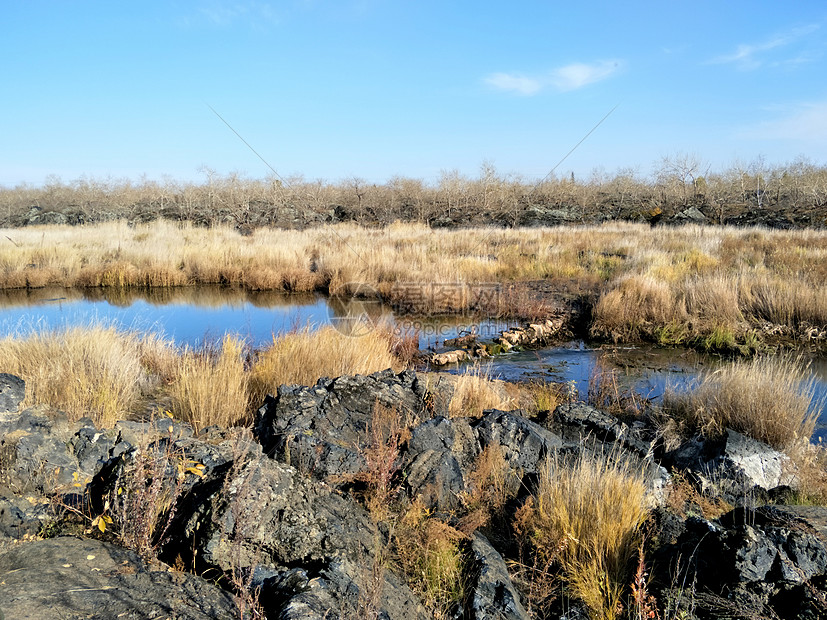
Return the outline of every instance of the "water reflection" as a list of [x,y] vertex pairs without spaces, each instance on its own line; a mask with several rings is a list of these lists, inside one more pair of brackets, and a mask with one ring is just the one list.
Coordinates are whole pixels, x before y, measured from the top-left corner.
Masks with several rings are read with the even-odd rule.
[[273,335],[308,325],[319,325],[329,322],[330,310],[322,295],[252,292],[226,287],[181,287],[174,288],[139,290],[91,289],[79,291],[75,289],[41,289],[29,291],[3,291],[0,295],[0,329],[4,333],[58,328],[101,322],[132,330],[160,332],[179,344],[195,345],[230,332],[246,338],[254,346],[264,346],[272,340]]

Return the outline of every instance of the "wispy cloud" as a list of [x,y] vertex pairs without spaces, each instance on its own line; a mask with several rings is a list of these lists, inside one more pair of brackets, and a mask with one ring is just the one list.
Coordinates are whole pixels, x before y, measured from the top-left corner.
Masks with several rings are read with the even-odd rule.
[[552,73],[551,81],[559,90],[564,91],[575,90],[583,87],[589,84],[604,80],[612,75],[620,69],[621,63],[615,60],[610,61],[604,61],[593,64],[576,63],[555,69]]
[[535,94],[543,88],[543,84],[540,80],[520,75],[501,73],[494,73],[484,78],[485,83],[496,89],[515,93],[528,96]]
[[811,24],[774,35],[763,42],[752,44],[740,44],[733,53],[722,55],[710,60],[709,64],[733,64],[743,70],[751,70],[756,69],[766,64],[784,64],[784,61],[773,59],[768,61],[767,57],[771,51],[786,47],[799,41],[820,28],[820,24]]
[[774,119],[759,123],[745,129],[740,132],[741,137],[756,139],[792,140],[823,143],[827,138],[827,100],[822,101],[803,103],[795,106],[783,108],[783,113]]
[[525,96],[534,95],[550,87],[561,92],[576,90],[593,83],[605,80],[619,71],[624,63],[619,60],[607,60],[589,64],[585,63],[574,63],[556,68],[545,74],[536,76],[508,73],[493,73],[483,78],[484,83],[498,90]]

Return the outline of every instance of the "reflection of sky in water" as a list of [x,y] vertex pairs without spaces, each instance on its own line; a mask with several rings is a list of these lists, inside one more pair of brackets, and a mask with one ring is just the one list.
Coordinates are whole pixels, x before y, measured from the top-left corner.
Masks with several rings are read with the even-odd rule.
[[140,331],[155,331],[164,334],[180,344],[197,344],[205,339],[218,338],[228,332],[236,333],[248,339],[255,346],[262,346],[271,341],[272,335],[309,324],[316,325],[328,322],[328,307],[324,299],[320,297],[309,301],[304,298],[302,304],[277,306],[270,308],[258,307],[247,301],[234,301],[214,306],[197,306],[186,303],[175,303],[157,305],[139,299],[127,307],[114,306],[104,301],[74,300],[49,302],[30,307],[4,308],[0,311],[0,329],[4,334],[19,330],[59,328],[68,325],[84,325],[98,321]]
[[[201,342],[218,338],[228,332],[239,334],[255,346],[266,346],[275,334],[310,325],[319,325],[332,322],[341,328],[353,326],[347,316],[367,317],[368,325],[374,325],[391,318],[388,310],[373,302],[338,303],[321,296],[307,295],[298,296],[280,295],[263,297],[218,289],[205,294],[186,297],[193,292],[169,293],[169,299],[152,302],[138,296],[110,303],[102,299],[89,299],[77,296],[69,299],[43,294],[39,298],[8,301],[0,309],[0,333],[6,334],[21,330],[60,328],[67,325],[83,325],[99,321],[130,329],[163,333],[178,343],[196,345]],[[509,380],[541,379],[563,382],[574,381],[581,396],[586,395],[595,364],[605,352],[579,343],[536,351],[515,352],[480,362],[481,369],[491,377]],[[692,382],[700,371],[719,362],[682,350],[632,348],[608,355],[617,365],[621,385],[634,389],[643,396],[659,399],[667,384],[682,385]],[[514,323],[498,321],[477,322],[467,317],[430,317],[426,319],[405,319],[398,322],[402,329],[418,329],[421,348],[441,348],[444,340],[474,329],[482,340],[489,340]],[[817,398],[827,399],[827,359],[816,359],[810,368],[817,380]],[[827,438],[827,415],[822,411],[820,423],[815,436]]]

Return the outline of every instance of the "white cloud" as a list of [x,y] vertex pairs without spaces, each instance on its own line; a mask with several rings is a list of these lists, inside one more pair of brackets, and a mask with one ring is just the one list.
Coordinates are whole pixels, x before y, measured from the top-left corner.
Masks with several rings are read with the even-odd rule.
[[740,68],[746,70],[756,69],[760,67],[767,61],[763,58],[766,52],[793,44],[819,28],[819,24],[810,24],[810,25],[790,30],[784,33],[778,34],[760,43],[754,44],[742,44],[737,46],[735,52],[717,57],[709,61],[710,64],[734,64]]
[[827,100],[823,101],[804,103],[792,108],[787,108],[784,115],[772,120],[759,123],[742,131],[740,136],[748,138],[763,139],[796,140],[810,142],[822,142],[827,139]]
[[534,95],[548,88],[553,88],[561,92],[576,90],[593,83],[604,80],[616,73],[623,66],[623,62],[619,60],[608,60],[590,64],[584,63],[575,63],[556,68],[546,74],[538,76],[528,76],[520,74],[500,73],[490,74],[484,78],[484,82],[495,89],[527,96]]
[[535,94],[543,88],[543,84],[537,79],[518,75],[502,73],[494,73],[484,78],[485,83],[496,89],[515,93],[528,96]]
[[621,62],[614,60],[612,61],[604,61],[592,64],[576,63],[555,69],[552,73],[551,81],[559,90],[564,91],[575,90],[592,83],[606,79],[619,70]]

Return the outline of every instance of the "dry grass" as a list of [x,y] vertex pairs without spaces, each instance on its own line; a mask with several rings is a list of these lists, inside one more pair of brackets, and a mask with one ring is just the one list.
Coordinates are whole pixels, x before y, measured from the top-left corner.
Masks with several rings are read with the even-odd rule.
[[519,535],[524,537],[536,559],[540,571],[547,574],[558,565],[573,594],[585,603],[593,620],[613,620],[620,616],[625,584],[629,583],[629,562],[637,549],[639,530],[647,515],[645,484],[639,472],[608,457],[594,459],[582,456],[570,464],[549,460],[541,473],[536,492],[518,512],[514,523]]
[[741,432],[781,450],[790,450],[800,443],[808,441],[813,432],[819,408],[818,403],[814,402],[814,378],[808,378],[806,365],[800,360],[788,357],[761,357],[746,361],[739,361],[705,374],[693,389],[686,391],[667,390],[663,398],[663,407],[689,429],[710,436],[718,435],[728,428]]
[[519,489],[520,479],[510,467],[503,454],[501,446],[492,444],[485,447],[476,458],[468,479],[468,490],[462,493],[460,497],[466,512],[459,521],[458,529],[467,535],[488,525],[493,517],[501,516],[507,501],[515,495]]
[[111,426],[124,412],[135,409],[144,391],[152,387],[153,381],[144,371],[143,355],[161,358],[159,340],[122,332],[111,326],[98,325],[90,328],[72,328],[63,330],[8,336],[0,340],[0,365],[5,371],[19,376],[26,381],[26,397],[24,405],[44,404],[66,412],[74,420],[87,416],[92,417],[98,425]]
[[507,394],[506,389],[503,384],[497,384],[482,370],[478,367],[472,367],[457,376],[453,394],[448,406],[448,412],[451,417],[469,417],[480,418],[485,410],[492,409],[510,410],[517,407],[518,398]]
[[391,351],[392,345],[386,333],[375,330],[358,337],[346,336],[332,327],[326,326],[314,330],[308,327],[273,338],[272,345],[258,354],[252,366],[250,378],[250,391],[253,404],[261,403],[267,393],[273,393],[278,386],[284,384],[312,385],[321,377],[335,378],[342,375],[367,374],[389,368],[400,370],[403,364]]
[[242,340],[230,334],[219,342],[196,349],[176,347],[171,341],[153,333],[143,335],[103,325],[52,331],[21,333],[0,339],[0,369],[24,378],[27,388],[24,406],[42,404],[64,411],[74,420],[88,415],[99,428],[111,427],[117,420],[143,414],[148,403],[169,400],[175,416],[190,423],[197,430],[214,424],[226,427],[250,422],[251,409],[262,402],[265,394],[285,383],[312,385],[322,376],[335,377],[345,374],[367,374],[388,368],[401,369],[408,363],[393,353],[404,355],[407,349],[399,346],[391,333],[377,330],[360,337],[348,337],[329,327],[300,330],[274,338],[271,347],[257,353],[251,365],[252,353]]
[[245,369],[245,357],[247,349],[243,341],[233,335],[226,335],[219,345],[208,345],[199,350],[184,349],[178,359],[177,371],[169,390],[172,401],[172,412],[178,418],[191,424],[196,432],[205,427],[214,424],[224,427],[246,422],[249,406],[249,376]]
[[132,227],[121,221],[82,227],[32,227],[0,231],[11,241],[0,245],[0,288],[57,286],[72,287],[173,287],[206,284],[236,285],[249,290],[301,291],[350,289],[349,283],[364,283],[401,307],[425,313],[491,310],[526,318],[551,312],[547,300],[529,289],[504,287],[489,300],[488,283],[506,284],[542,280],[562,290],[598,293],[592,332],[596,335],[623,340],[643,338],[664,341],[704,337],[722,325],[738,336],[769,321],[797,332],[811,326],[827,328],[827,231],[779,231],[691,226],[657,229],[632,223],[562,228],[433,230],[422,224],[394,224],[378,230],[347,224],[296,231],[259,228],[246,235],[227,227],[198,228],[186,223],[156,222]]
[[462,600],[465,586],[464,579],[465,569],[461,544],[465,537],[462,533],[440,520],[428,515],[428,511],[417,499],[412,504],[401,517],[394,532],[394,543],[395,559],[412,590],[422,598],[424,604],[436,619],[446,619],[451,617],[457,603]]

